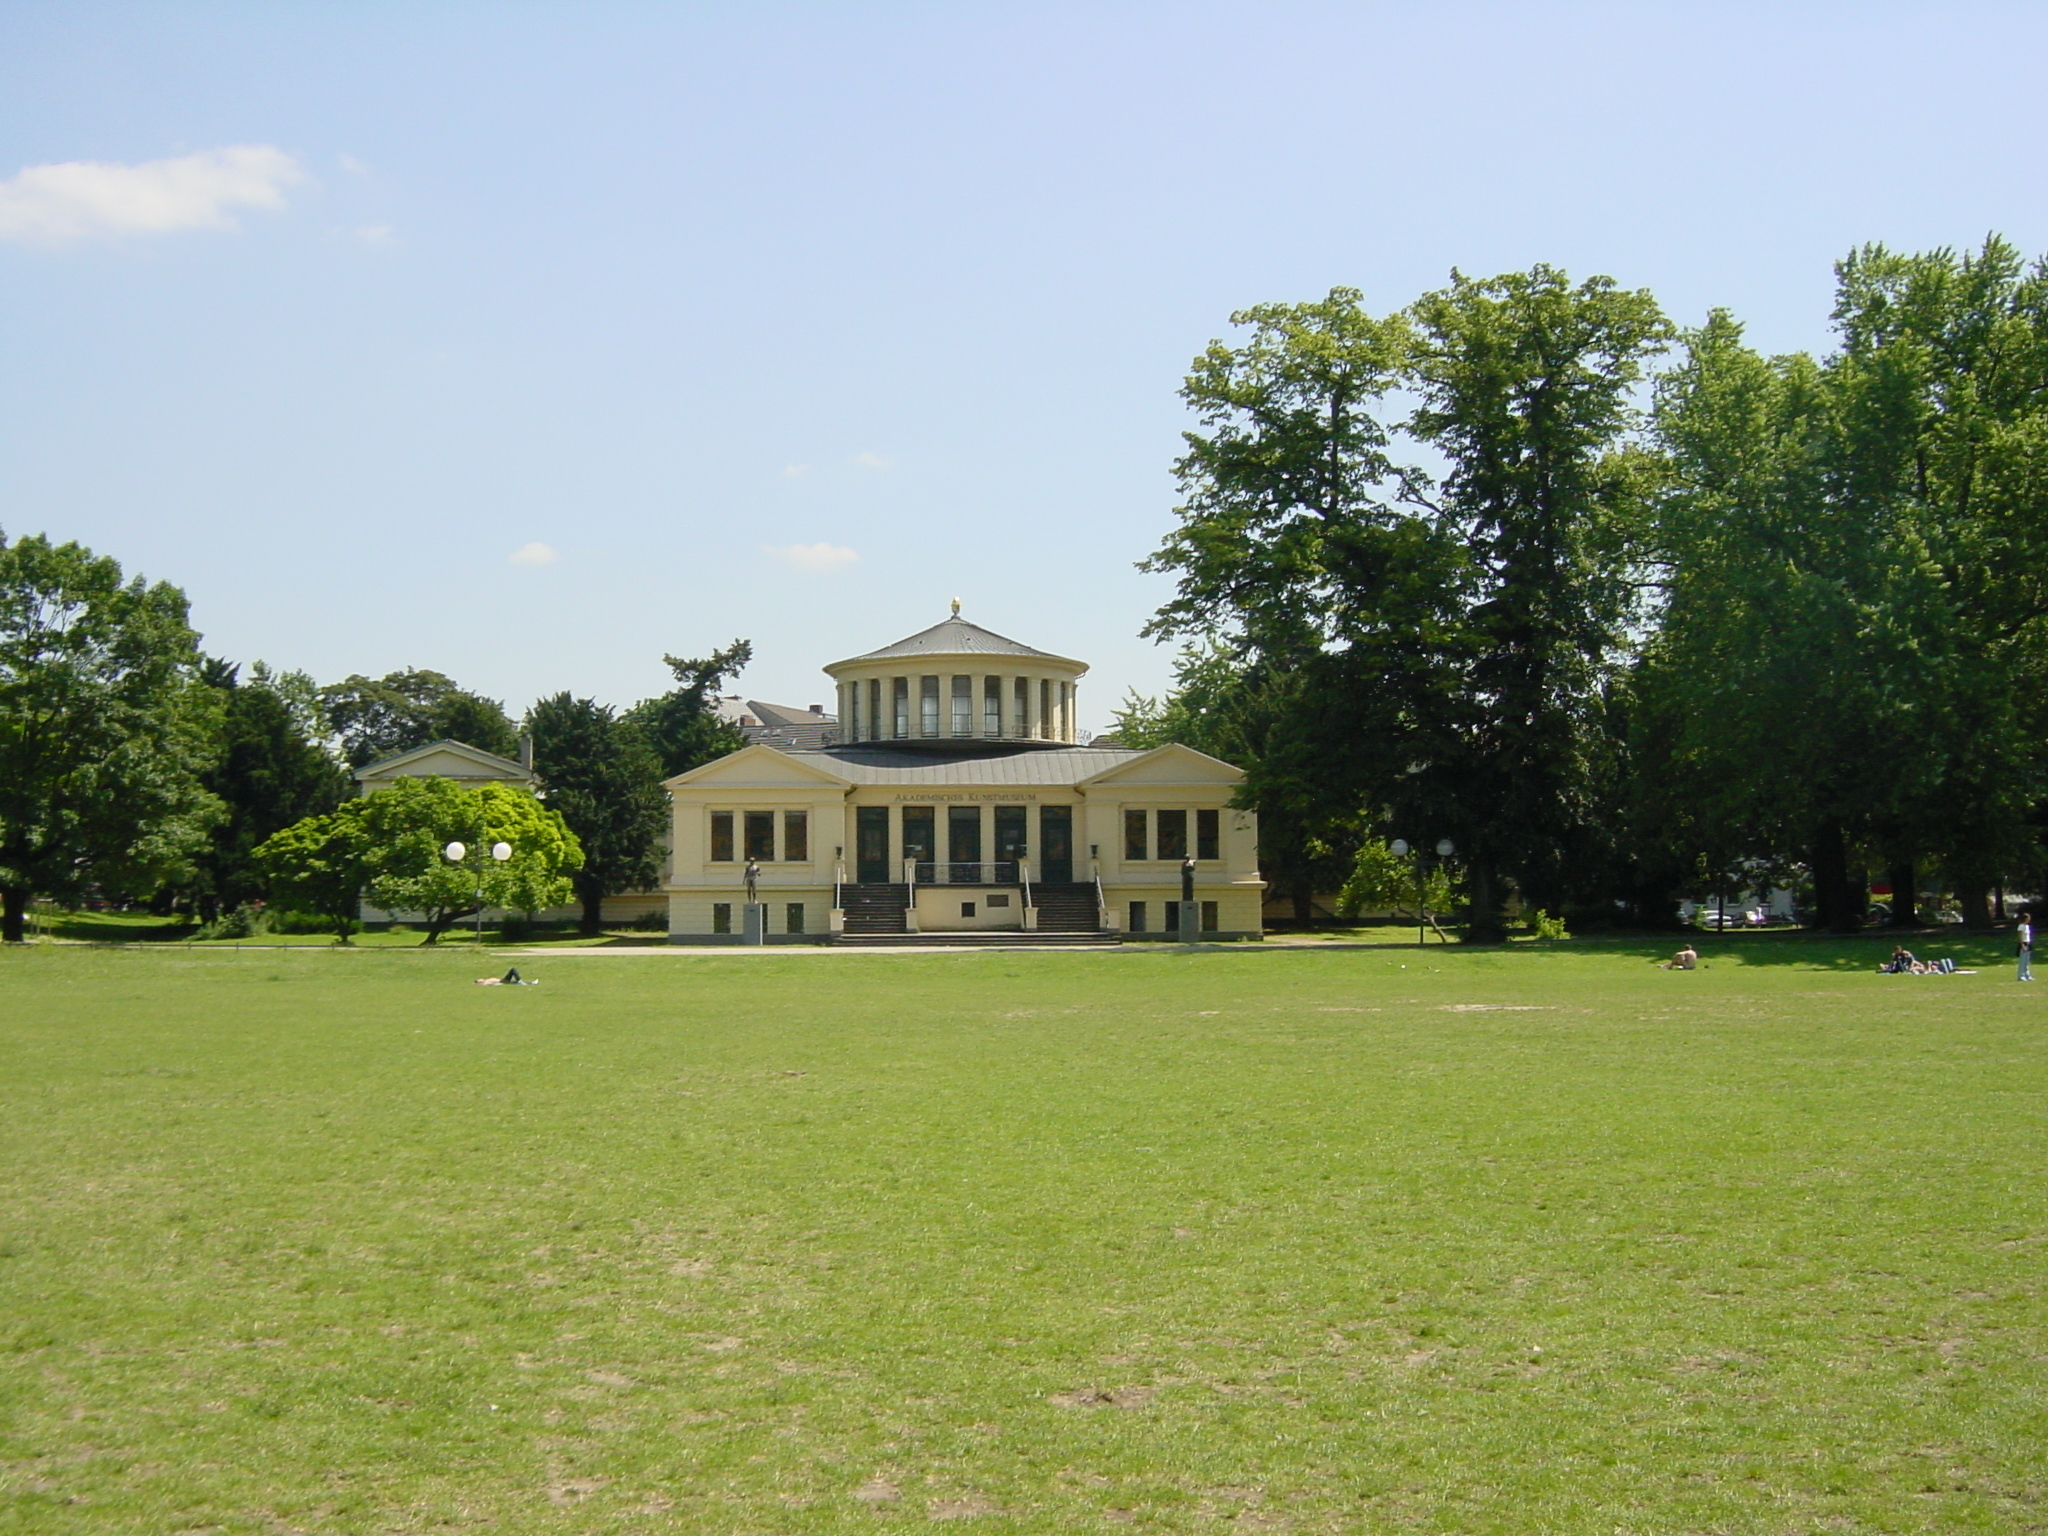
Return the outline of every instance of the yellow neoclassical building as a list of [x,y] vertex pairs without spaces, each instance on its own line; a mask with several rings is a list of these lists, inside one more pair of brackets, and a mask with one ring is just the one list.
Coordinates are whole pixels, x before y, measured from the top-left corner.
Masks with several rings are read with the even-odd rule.
[[1228,804],[1243,775],[1235,767],[1180,745],[1141,751],[1081,744],[1074,693],[1086,664],[1008,639],[960,617],[957,602],[952,617],[892,644],[826,666],[838,692],[838,740],[802,751],[757,743],[667,781],[673,807],[668,919],[672,943],[1108,942],[1179,937],[1184,883],[1191,875],[1197,930],[1207,939],[1259,938],[1263,885],[1258,872],[1256,816]]

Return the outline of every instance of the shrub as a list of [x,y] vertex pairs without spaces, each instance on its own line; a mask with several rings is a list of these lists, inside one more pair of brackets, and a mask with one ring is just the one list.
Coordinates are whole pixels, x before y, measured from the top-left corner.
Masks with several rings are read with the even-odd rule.
[[1530,916],[1531,931],[1537,940],[1564,940],[1570,937],[1562,914],[1556,915],[1537,909]]

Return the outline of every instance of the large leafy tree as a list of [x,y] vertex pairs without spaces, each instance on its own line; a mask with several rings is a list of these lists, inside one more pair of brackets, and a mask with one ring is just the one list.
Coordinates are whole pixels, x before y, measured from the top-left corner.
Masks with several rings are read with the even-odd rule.
[[1656,425],[1673,470],[1657,514],[1670,597],[1640,685],[1658,750],[1645,778],[1717,858],[1802,855],[1814,881],[1818,923],[1843,929],[1861,921],[1863,849],[1886,865],[1895,893],[1894,920],[1911,921],[1917,865],[1932,858],[1960,890],[1972,921],[1986,920],[1985,890],[1997,877],[2033,873],[2039,857],[2029,813],[2043,795],[2044,632],[2048,599],[2048,278],[1996,238],[1977,253],[1906,256],[1867,246],[1837,266],[1840,350],[1828,359],[1759,357],[1725,313],[1686,337],[1685,360],[1660,385]]
[[527,713],[525,728],[534,741],[534,766],[549,808],[561,815],[583,849],[584,862],[573,876],[585,934],[601,931],[603,897],[651,885],[659,875],[669,801],[661,786],[661,764],[636,725],[620,718],[611,707],[563,693],[538,701]]
[[634,706],[625,718],[638,729],[660,763],[663,777],[673,777],[746,745],[744,735],[716,714],[714,706],[722,681],[743,669],[751,658],[751,643],[737,639],[732,645],[703,658],[663,657],[678,685],[669,692]]
[[[405,779],[352,803],[367,851],[368,879],[364,894],[373,906],[392,912],[420,912],[426,921],[425,944],[433,944],[450,925],[484,907],[530,912],[564,903],[574,893],[570,877],[583,861],[580,847],[561,817],[521,789],[493,783],[467,787],[435,776]],[[468,855],[461,864],[447,860],[444,850],[453,842],[464,843]],[[512,847],[512,858],[501,863],[491,858],[487,850],[500,841]]]
[[276,832],[253,851],[252,861],[263,872],[273,898],[324,918],[340,943],[346,944],[359,925],[362,894],[371,874],[369,846],[359,802],[351,802],[332,813],[310,816]]
[[1671,329],[1652,296],[1598,277],[1576,285],[1557,269],[1542,266],[1481,281],[1460,276],[1411,307],[1419,339],[1412,378],[1421,400],[1408,429],[1445,459],[1438,514],[1469,552],[1455,705],[1418,742],[1417,788],[1459,844],[1471,901],[1470,937],[1483,943],[1504,937],[1498,910],[1507,878],[1537,907],[1559,907],[1605,863],[1598,840],[1611,809],[1600,791],[1614,782],[1607,702],[1641,609],[1633,568],[1653,467],[1633,445],[1635,394],[1648,360],[1665,345]]
[[404,669],[374,680],[357,674],[321,690],[333,731],[340,739],[346,760],[353,768],[445,738],[509,758],[518,755],[517,733],[500,703],[463,689],[445,675],[432,670]]
[[10,543],[0,534],[0,939],[21,940],[27,902],[36,895],[73,898],[93,887],[139,893],[183,872],[221,808],[201,781],[213,749],[219,697],[198,680],[200,657],[182,592],[166,584],[123,579],[119,564],[77,545],[29,535]]
[[254,849],[279,830],[337,806],[351,787],[344,771],[309,734],[303,701],[312,684],[303,674],[276,674],[259,663],[244,682],[235,667],[218,663],[208,670],[208,682],[219,690],[222,706],[217,752],[201,780],[222,803],[227,814],[210,829],[207,846],[195,861],[195,893],[206,913],[263,897],[267,881],[253,857]]
[[1405,318],[1370,316],[1356,290],[1340,288],[1309,304],[1256,306],[1230,317],[1245,334],[1235,345],[1216,340],[1197,358],[1181,392],[1198,421],[1175,468],[1182,495],[1178,526],[1145,567],[1176,574],[1176,594],[1148,627],[1148,634],[1196,640],[1174,699],[1154,710],[1140,701],[1118,728],[1135,745],[1156,729],[1242,764],[1248,773],[1242,800],[1260,814],[1262,854],[1269,875],[1305,918],[1313,889],[1335,890],[1356,844],[1358,822],[1401,772],[1401,737],[1433,711],[1464,555],[1415,501],[1426,478],[1395,465],[1380,412],[1407,369],[1413,338]]

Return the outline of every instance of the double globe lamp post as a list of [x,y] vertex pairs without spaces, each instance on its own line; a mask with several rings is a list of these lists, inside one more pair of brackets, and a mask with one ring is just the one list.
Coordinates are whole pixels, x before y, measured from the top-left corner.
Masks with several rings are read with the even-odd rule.
[[[476,878],[476,942],[482,946],[484,916],[483,893],[484,864],[481,856],[487,852],[490,859],[501,864],[509,860],[513,854],[513,849],[507,842],[500,841],[491,845],[488,850],[480,848],[476,850],[480,857],[468,867],[473,868]],[[463,865],[469,860],[470,848],[460,841],[451,841],[444,849],[445,856],[452,864]]]
[[[1418,947],[1425,947],[1428,918],[1425,904],[1424,867],[1425,851],[1418,847],[1413,850],[1417,896],[1418,920]],[[1446,838],[1436,842],[1435,852],[1440,861],[1450,859],[1456,851],[1452,839]],[[1412,847],[1403,839],[1396,839],[1388,846],[1397,857],[1409,857]]]

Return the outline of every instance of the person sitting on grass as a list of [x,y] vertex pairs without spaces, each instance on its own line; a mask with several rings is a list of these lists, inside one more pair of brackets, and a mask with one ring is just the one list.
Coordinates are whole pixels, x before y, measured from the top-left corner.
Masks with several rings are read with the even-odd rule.
[[1912,973],[1919,967],[1919,963],[1911,952],[1901,945],[1896,945],[1889,961],[1877,967],[1879,974],[1903,974]]
[[1677,951],[1671,960],[1660,968],[1689,971],[1698,967],[1699,956],[1689,941],[1684,947]]

